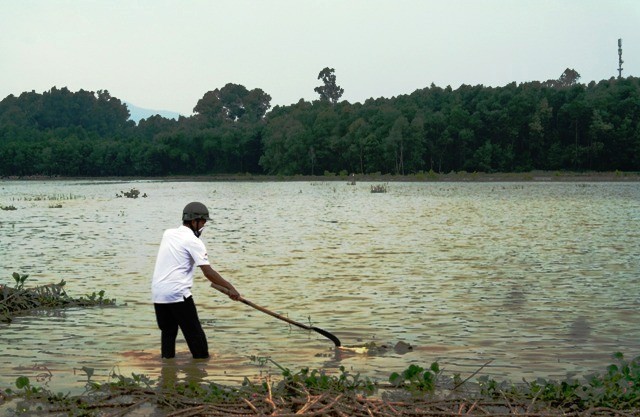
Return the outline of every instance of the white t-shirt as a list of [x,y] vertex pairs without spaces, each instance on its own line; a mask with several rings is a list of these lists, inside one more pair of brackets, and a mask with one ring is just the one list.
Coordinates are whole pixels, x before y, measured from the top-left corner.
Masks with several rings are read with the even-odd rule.
[[158,253],[152,281],[152,302],[157,303],[170,303],[183,301],[190,296],[193,283],[194,274],[196,266],[209,265],[206,248],[203,242],[195,236],[192,230],[183,225],[174,229],[169,229],[164,232]]

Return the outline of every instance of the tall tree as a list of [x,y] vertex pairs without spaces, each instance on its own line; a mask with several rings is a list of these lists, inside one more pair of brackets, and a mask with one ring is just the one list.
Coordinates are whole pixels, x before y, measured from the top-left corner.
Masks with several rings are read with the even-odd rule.
[[579,73],[573,69],[567,68],[565,70],[557,80],[553,79],[548,80],[542,84],[545,86],[553,88],[570,87],[576,85],[581,77]]
[[271,97],[260,89],[255,89],[250,91],[242,85],[229,83],[222,88],[207,92],[198,102],[193,110],[196,114],[196,118],[206,122],[210,126],[216,126],[224,122],[249,121],[258,121],[262,119],[270,107]]
[[322,80],[323,84],[324,85],[314,88],[314,91],[318,93],[321,101],[328,101],[333,104],[336,104],[339,100],[344,92],[344,89],[337,85],[336,82],[335,69],[326,67],[318,74],[318,79]]
[[571,86],[576,85],[581,77],[579,73],[573,69],[567,68],[561,75],[558,80],[561,87],[567,87]]

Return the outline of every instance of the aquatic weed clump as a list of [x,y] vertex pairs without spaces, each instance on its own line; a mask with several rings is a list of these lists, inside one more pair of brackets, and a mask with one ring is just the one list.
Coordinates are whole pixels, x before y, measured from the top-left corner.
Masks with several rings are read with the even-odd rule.
[[371,185],[370,191],[372,192],[370,193],[385,193],[388,191],[388,187],[387,184],[377,184],[375,185]]
[[624,359],[624,355],[619,351],[612,356],[616,363],[609,365],[604,373],[587,375],[583,378],[569,377],[562,381],[557,381],[539,378],[534,381],[516,385],[508,382],[498,382],[485,376],[479,378],[480,393],[484,396],[496,399],[506,398],[535,401],[565,410],[575,411],[584,410],[636,410],[630,415],[639,415],[640,397],[640,356],[628,361]]
[[[128,191],[120,191],[120,194],[116,193],[116,197],[118,198],[122,198],[123,197],[136,199],[136,198],[140,197],[140,195],[140,191],[135,188],[132,188]],[[144,198],[148,197],[146,193],[143,193],[141,197]]]
[[101,290],[85,296],[77,298],[70,297],[63,288],[67,283],[63,280],[56,284],[50,284],[38,286],[31,288],[26,288],[24,284],[29,275],[14,272],[12,276],[15,282],[13,287],[8,285],[0,284],[0,322],[10,322],[15,315],[19,314],[23,314],[30,311],[74,307],[84,307],[100,305],[115,305],[116,300],[105,298],[105,292]]

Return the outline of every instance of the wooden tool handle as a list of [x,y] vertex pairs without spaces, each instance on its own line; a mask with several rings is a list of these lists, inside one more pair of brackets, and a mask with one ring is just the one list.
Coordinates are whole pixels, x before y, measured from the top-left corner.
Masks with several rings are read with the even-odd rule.
[[[251,307],[276,318],[296,326],[307,330],[311,330],[311,327],[295,321],[256,304],[240,296],[237,300]],[[228,295],[229,293],[228,289],[213,283],[210,283],[212,287]]]

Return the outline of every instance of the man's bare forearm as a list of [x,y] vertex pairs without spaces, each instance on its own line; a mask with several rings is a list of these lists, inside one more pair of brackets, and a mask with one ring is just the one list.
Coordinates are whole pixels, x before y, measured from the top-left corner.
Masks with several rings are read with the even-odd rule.
[[216,271],[209,265],[204,265],[199,268],[201,268],[206,278],[212,283],[225,288],[229,290],[228,294],[232,299],[236,299],[239,294],[233,285],[225,279]]

